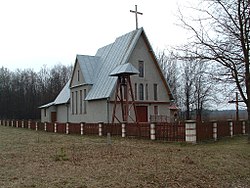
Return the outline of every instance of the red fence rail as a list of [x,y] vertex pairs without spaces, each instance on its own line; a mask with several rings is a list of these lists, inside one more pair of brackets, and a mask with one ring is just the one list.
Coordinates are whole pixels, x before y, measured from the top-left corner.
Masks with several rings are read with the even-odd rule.
[[[122,131],[122,124],[89,123],[68,123],[68,125],[65,123],[56,123],[56,132],[61,133],[77,134],[90,135],[101,135],[105,136],[108,132],[113,136],[117,135],[121,136],[123,131],[125,137],[133,137],[140,138],[161,140],[170,141],[185,141],[185,130],[185,123],[170,123],[162,122],[160,123],[136,123],[131,123],[125,124],[125,130]],[[200,141],[204,140],[221,138],[222,137],[235,135],[243,133],[243,122],[241,122],[217,121],[216,131],[214,132],[213,122],[196,122],[196,141]],[[46,125],[46,131],[51,132],[55,132],[55,123],[46,123],[30,121],[22,120],[0,120],[0,124],[6,126],[11,126],[21,128],[29,128],[35,130],[45,130],[45,123]],[[248,128],[245,123],[245,132],[247,133]],[[153,127],[152,132],[151,130],[151,126]]]
[[157,123],[155,129],[155,135],[157,140],[174,141],[185,141],[185,124],[183,123]]
[[197,124],[195,125],[197,125],[196,129],[197,141],[206,140],[213,139],[213,122],[197,122]]
[[218,121],[217,124],[217,137],[219,138],[223,137],[230,136],[229,122],[227,121]]

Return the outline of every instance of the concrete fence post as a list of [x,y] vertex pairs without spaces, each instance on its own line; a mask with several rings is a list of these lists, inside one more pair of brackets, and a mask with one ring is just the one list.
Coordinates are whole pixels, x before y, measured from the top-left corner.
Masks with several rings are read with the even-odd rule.
[[36,122],[35,127],[36,132],[38,129],[38,122]]
[[12,119],[11,124],[11,126],[14,127],[14,121]]
[[233,121],[231,120],[229,120],[229,124],[230,136],[233,137]]
[[45,121],[44,126],[44,131],[47,131],[47,123]]
[[246,134],[246,126],[245,121],[242,121],[242,133],[243,135]]
[[217,122],[214,121],[213,124],[213,137],[214,141],[217,141]]
[[22,128],[24,128],[24,123],[23,119],[21,124]]
[[126,136],[126,122],[124,122],[121,124],[122,128],[122,138],[125,138]]
[[54,126],[54,133],[58,132],[57,131],[57,123],[55,121]]
[[150,138],[151,140],[155,140],[156,139],[155,134],[155,123],[150,123]]
[[18,128],[19,127],[18,122],[17,120],[16,122],[16,127]]
[[67,121],[66,126],[66,134],[69,134],[69,123]]
[[98,123],[99,127],[99,136],[102,136],[102,132],[103,122],[100,122]]
[[186,142],[195,144],[197,142],[196,127],[196,121],[192,120],[187,120],[185,123],[185,140]]
[[80,125],[81,136],[82,135],[85,133],[83,131],[84,125],[83,121]]
[[31,127],[31,121],[29,119],[28,124],[28,129],[32,128]]

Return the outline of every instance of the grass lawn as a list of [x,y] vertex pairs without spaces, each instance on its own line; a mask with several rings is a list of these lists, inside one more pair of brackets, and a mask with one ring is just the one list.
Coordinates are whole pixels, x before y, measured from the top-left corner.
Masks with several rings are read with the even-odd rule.
[[207,143],[192,145],[181,143],[168,143],[145,140],[115,138],[111,138],[111,144],[108,144],[106,137],[94,137],[56,134],[18,128],[0,126],[0,187],[74,187],[78,188],[93,187],[183,187],[250,187],[250,144],[247,144],[247,137],[235,137],[232,139],[227,138],[214,143]]

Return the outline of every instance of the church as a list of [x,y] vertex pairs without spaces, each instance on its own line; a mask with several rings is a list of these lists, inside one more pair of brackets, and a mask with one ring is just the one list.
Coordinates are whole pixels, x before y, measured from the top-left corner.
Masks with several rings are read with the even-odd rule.
[[[171,106],[173,99],[171,91],[160,67],[158,63],[155,55],[143,28],[139,28],[119,37],[112,43],[98,49],[95,56],[81,55],[76,56],[75,62],[71,78],[61,91],[54,101],[39,107],[41,110],[41,122],[59,122],[64,123],[66,122],[77,123],[81,122],[92,123],[102,122],[107,123],[115,123],[124,121],[131,122],[141,122],[160,121],[169,122],[173,120],[176,109]],[[124,83],[124,75],[127,75],[128,82]]]

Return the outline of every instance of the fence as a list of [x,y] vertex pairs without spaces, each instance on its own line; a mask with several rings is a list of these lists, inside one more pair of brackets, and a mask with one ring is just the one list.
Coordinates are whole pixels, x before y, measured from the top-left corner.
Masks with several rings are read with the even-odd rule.
[[245,121],[223,121],[201,122],[197,122],[190,120],[185,122],[166,123],[168,122],[154,123],[143,123],[135,124],[137,123],[108,124],[100,122],[98,123],[52,123],[44,122],[46,123],[38,122],[21,120],[0,120],[0,125],[6,126],[10,126],[18,128],[26,128],[38,131],[39,130],[50,132],[65,134],[93,135],[106,136],[108,132],[113,136],[131,137],[155,140],[173,141],[182,142],[184,141],[194,143],[205,140],[216,140],[219,138],[241,134],[247,134],[248,128]]

